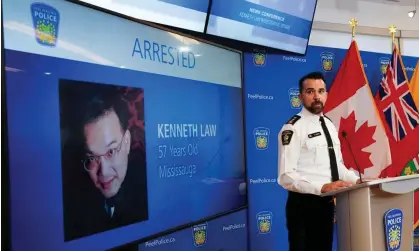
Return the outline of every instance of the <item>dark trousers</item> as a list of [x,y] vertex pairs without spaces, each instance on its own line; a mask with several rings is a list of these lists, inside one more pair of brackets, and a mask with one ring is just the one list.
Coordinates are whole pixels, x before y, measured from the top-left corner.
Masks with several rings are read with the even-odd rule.
[[305,194],[301,194],[293,192],[289,192],[286,208],[286,217],[288,233],[289,251],[310,251],[314,250],[325,251],[331,251],[333,243],[333,230],[334,208],[333,197],[320,197],[315,195]]

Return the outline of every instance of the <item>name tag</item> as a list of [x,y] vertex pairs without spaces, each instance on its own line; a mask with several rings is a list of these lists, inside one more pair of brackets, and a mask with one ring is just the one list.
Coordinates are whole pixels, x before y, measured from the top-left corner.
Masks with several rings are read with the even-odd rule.
[[321,135],[321,132],[314,132],[316,133],[309,134],[308,137],[309,138],[313,138]]

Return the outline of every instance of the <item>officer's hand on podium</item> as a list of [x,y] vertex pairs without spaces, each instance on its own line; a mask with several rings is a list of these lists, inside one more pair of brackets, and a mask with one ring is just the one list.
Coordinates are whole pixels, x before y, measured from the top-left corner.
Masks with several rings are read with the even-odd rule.
[[342,189],[349,187],[351,187],[353,184],[349,182],[345,182],[345,181],[344,181],[341,180],[330,183],[324,184],[321,190],[321,193],[325,193],[330,192],[337,190]]

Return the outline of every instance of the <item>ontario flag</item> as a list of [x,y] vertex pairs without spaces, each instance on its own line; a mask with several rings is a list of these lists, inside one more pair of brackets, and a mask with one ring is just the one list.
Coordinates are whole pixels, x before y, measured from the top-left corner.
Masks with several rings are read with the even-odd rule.
[[[362,177],[375,178],[379,176],[382,171],[391,165],[391,157],[389,144],[386,133],[376,107],[365,73],[356,41],[352,41],[330,89],[324,111],[325,115],[330,118],[338,129],[344,163],[347,168],[353,170],[358,174],[356,163],[358,164]],[[346,138],[342,136],[346,133]]]
[[404,168],[408,162],[415,159],[419,153],[419,113],[410,91],[408,80],[402,60],[396,45],[394,46],[393,53],[385,74],[383,77],[375,98],[386,132],[389,141],[392,159],[392,166],[383,172],[381,176],[395,177],[401,175]]
[[[409,162],[406,165],[403,170],[401,174],[402,176],[416,174],[418,173],[419,165],[419,155],[417,156]],[[419,191],[416,191],[414,194],[414,229],[418,228],[419,226]]]
[[[411,94],[416,105],[416,108],[419,108],[419,61],[418,59],[414,73],[410,81],[409,85]],[[413,159],[409,162],[407,163],[402,172],[401,175],[406,175],[417,174],[419,170],[419,152],[418,155]],[[414,229],[418,228],[419,226],[419,191],[416,191],[414,197]],[[419,144],[419,140],[418,143],[416,144]]]

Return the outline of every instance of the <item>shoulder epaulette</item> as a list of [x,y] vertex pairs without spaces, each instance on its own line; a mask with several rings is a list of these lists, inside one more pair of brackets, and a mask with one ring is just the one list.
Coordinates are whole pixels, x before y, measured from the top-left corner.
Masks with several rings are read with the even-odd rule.
[[290,124],[293,125],[302,117],[298,115],[294,115],[291,119],[290,118],[286,124]]

